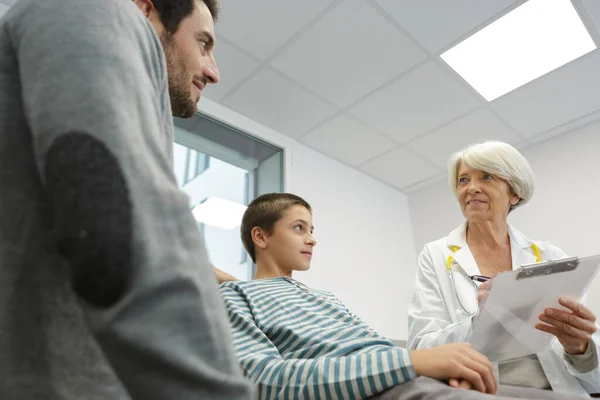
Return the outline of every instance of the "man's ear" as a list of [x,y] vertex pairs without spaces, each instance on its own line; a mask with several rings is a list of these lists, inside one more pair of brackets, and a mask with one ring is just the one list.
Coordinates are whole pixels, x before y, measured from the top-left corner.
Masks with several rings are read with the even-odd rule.
[[254,244],[256,248],[265,249],[267,246],[268,239],[266,233],[262,228],[258,227],[254,227],[251,232],[251,236]]
[[133,0],[135,4],[146,17],[149,17],[150,13],[154,10],[154,6],[151,0]]
[[163,37],[162,36],[165,30],[164,26],[161,21],[152,0],[133,0],[135,4],[149,21],[151,23],[159,37]]

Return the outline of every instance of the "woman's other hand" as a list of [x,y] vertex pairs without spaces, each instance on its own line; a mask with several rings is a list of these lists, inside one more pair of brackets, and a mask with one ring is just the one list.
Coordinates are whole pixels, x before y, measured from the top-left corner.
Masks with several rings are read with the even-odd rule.
[[559,303],[563,306],[569,309],[569,311],[552,308],[547,308],[539,318],[543,323],[539,323],[535,326],[538,330],[546,332],[556,336],[564,348],[566,353],[576,355],[585,353],[592,339],[592,335],[596,332],[596,328],[595,324],[596,318],[593,312],[582,304],[566,298],[560,298]]

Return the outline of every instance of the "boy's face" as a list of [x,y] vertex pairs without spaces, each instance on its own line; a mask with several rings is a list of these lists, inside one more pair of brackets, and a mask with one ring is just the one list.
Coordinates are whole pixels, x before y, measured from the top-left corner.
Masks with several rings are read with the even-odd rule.
[[305,271],[309,269],[314,247],[317,244],[313,234],[314,229],[312,221],[312,214],[303,206],[296,205],[286,210],[282,218],[275,224],[272,234],[266,237],[267,245],[264,251],[269,254],[281,269],[289,271]]

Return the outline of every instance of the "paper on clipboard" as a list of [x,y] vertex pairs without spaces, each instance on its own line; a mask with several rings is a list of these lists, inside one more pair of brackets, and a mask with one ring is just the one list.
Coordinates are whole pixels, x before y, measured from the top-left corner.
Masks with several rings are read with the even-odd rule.
[[539,321],[539,315],[548,307],[564,309],[557,301],[562,295],[576,300],[580,299],[597,273],[600,265],[600,255],[577,259],[576,257],[561,260],[547,261],[499,274],[492,281],[490,291],[473,322],[468,340],[476,350],[487,356],[493,362],[504,362],[543,351],[548,347],[554,336],[534,328]]

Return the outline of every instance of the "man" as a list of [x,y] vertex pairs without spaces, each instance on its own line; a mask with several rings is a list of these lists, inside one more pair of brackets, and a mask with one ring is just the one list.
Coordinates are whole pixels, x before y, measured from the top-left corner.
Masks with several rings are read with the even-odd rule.
[[173,128],[172,115],[191,117],[205,85],[218,82],[218,70],[213,57],[214,24],[219,6],[215,0],[20,0],[0,22],[0,306],[0,391],[3,399],[250,399],[251,389],[241,375],[235,361],[224,311],[186,196],[178,190],[171,167]]
[[[360,399],[369,398],[392,399],[488,399],[499,390],[491,362],[466,344],[452,344],[424,350],[410,351],[397,347],[379,335],[352,313],[333,294],[309,288],[292,278],[293,271],[308,271],[316,242],[313,235],[312,213],[310,205],[299,197],[289,194],[269,194],[258,197],[250,204],[243,217],[241,229],[242,241],[257,267],[255,280],[246,282],[228,282],[220,286],[229,313],[237,356],[244,371],[258,386],[259,399]],[[565,399],[565,395],[529,389],[501,388],[501,392],[513,393],[522,398]],[[473,386],[478,391],[468,391],[460,388]],[[449,380],[451,387],[436,380]]]

